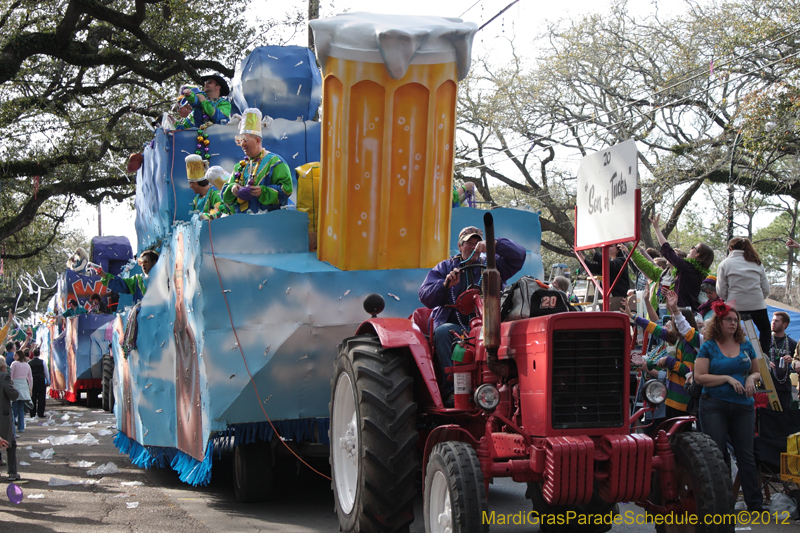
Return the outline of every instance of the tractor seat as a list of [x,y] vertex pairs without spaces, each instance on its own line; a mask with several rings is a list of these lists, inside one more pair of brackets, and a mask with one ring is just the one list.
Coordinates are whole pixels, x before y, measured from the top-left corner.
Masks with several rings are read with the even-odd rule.
[[422,307],[414,310],[412,314],[409,318],[417,325],[423,334],[426,338],[430,336],[429,325],[430,320],[432,312],[432,309],[426,307]]

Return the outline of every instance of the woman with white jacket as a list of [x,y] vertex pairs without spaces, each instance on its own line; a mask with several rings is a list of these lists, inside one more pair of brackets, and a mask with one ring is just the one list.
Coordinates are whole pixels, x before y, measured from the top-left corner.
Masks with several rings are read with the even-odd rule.
[[28,357],[27,349],[15,353],[15,360],[11,365],[9,369],[9,373],[14,385],[19,394],[18,398],[12,402],[12,413],[14,417],[18,433],[24,432],[25,426],[25,406],[31,400],[30,393],[33,383],[32,372],[27,361]]
[[770,286],[759,256],[749,239],[736,237],[729,241],[729,256],[719,264],[717,276],[717,293],[724,301],[734,306],[739,313],[750,316],[759,332],[759,342],[763,354],[768,354],[771,343],[771,327],[765,299],[769,295]]

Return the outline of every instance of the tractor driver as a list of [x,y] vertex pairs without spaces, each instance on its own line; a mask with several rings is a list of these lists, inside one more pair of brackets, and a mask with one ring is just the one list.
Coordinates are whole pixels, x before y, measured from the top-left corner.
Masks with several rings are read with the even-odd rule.
[[[486,244],[481,229],[471,226],[460,230],[458,241],[459,254],[436,265],[428,274],[419,291],[419,298],[425,306],[432,309],[433,329],[433,338],[439,371],[439,384],[446,407],[452,407],[454,400],[454,383],[447,379],[446,368],[452,366],[452,354],[456,337],[469,329],[469,322],[472,316],[463,315],[452,308],[444,307],[449,304],[454,304],[457,298],[471,286],[480,285],[483,269],[478,265],[485,265]],[[526,252],[523,247],[508,239],[500,238],[496,240],[496,262],[503,284],[521,269],[525,261]]]

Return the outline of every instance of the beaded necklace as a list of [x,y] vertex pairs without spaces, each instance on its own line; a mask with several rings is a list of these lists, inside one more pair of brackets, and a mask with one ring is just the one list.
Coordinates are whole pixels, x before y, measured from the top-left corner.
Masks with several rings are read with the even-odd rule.
[[199,127],[197,139],[196,151],[195,154],[200,155],[208,161],[212,155],[209,153],[210,141],[208,134],[205,130],[211,123],[207,122],[208,116],[204,114],[203,117],[205,123]]
[[709,269],[705,268],[700,262],[693,258],[686,258],[685,261],[693,266],[701,275],[704,280],[710,275]]
[[250,186],[254,185],[257,174],[258,166],[266,154],[266,150],[262,148],[262,150],[257,157],[250,159],[247,155],[239,163],[240,170],[234,173],[236,183],[241,185],[241,182],[244,178],[245,170],[249,179],[247,185]]
[[[466,264],[468,269],[464,270],[464,274],[468,276],[471,269],[478,265],[486,265],[486,260],[484,259],[472,265],[468,265],[469,262],[475,254],[475,249],[473,251],[467,259],[459,263],[459,268],[464,267]],[[459,323],[466,331],[468,329],[468,325],[471,315],[467,315],[467,326],[462,319],[462,314],[456,309],[456,316]],[[455,304],[457,299],[456,288],[454,285],[450,290],[451,299],[453,304]],[[481,275],[477,283],[479,287],[481,284],[484,270],[481,270]],[[467,288],[469,288],[469,282],[467,282]]]
[[[784,354],[786,348],[787,342],[787,336],[782,337],[783,341],[781,346],[778,350],[776,343],[776,339],[774,333],[771,336],[770,354],[770,358],[772,362],[776,362],[776,360],[781,358]],[[783,384],[786,382],[789,376],[789,372],[787,371],[782,379],[777,377],[777,373],[773,370],[773,375],[778,383]]]

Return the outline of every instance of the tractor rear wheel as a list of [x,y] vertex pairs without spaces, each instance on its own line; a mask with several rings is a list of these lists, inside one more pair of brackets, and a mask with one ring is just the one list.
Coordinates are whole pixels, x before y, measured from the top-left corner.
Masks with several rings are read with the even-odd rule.
[[597,520],[582,520],[580,516],[595,516],[600,515],[605,516],[609,514],[616,516],[619,512],[618,504],[605,502],[595,493],[588,504],[558,506],[549,504],[545,499],[542,490],[542,484],[538,482],[530,482],[525,496],[532,501],[534,511],[538,512],[540,516],[545,515],[553,517],[563,517],[572,512],[577,513],[571,523],[557,524],[540,523],[539,532],[556,533],[605,533],[611,529],[613,525],[604,523],[596,524]]
[[[696,509],[692,513],[697,514],[698,522],[696,526],[686,524],[656,525],[656,532],[661,533],[734,533],[735,524],[707,525],[703,523],[704,515],[722,517],[734,513],[734,502],[730,472],[719,449],[714,441],[704,433],[694,432],[684,432],[672,436],[670,444],[676,459],[676,477],[678,496],[684,509]],[[660,491],[656,489],[654,502],[661,504]]]
[[234,474],[233,478],[235,496],[238,500],[245,503],[260,502],[270,499],[273,494],[273,487],[274,477],[272,452],[269,443],[261,441],[255,443],[243,444],[236,447],[234,453]]
[[375,336],[359,336],[346,339],[339,347],[331,387],[330,458],[335,504],[341,530],[346,533],[394,532],[406,528],[413,520],[413,505],[416,494],[415,481],[419,471],[416,445],[419,437],[416,427],[416,406],[413,395],[413,380],[410,360],[404,350],[383,348]]
[[428,460],[425,482],[424,500],[425,533],[488,533],[489,525],[481,519],[488,508],[484,479],[476,452],[469,444],[457,441],[448,441],[435,445]]

